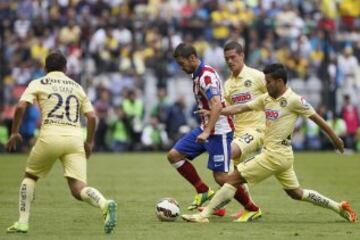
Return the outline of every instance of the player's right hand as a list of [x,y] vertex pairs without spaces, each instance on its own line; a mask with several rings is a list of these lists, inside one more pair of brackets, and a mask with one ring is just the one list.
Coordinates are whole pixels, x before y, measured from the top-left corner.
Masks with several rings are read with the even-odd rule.
[[93,143],[85,142],[84,141],[84,146],[86,157],[88,160],[92,152],[93,147]]
[[202,116],[206,116],[210,115],[210,111],[205,109],[202,109],[194,111],[195,114],[198,114]]
[[344,153],[344,143],[342,139],[338,137],[333,141],[333,143],[336,149],[340,151],[342,153]]
[[7,151],[16,150],[16,144],[18,141],[21,142],[23,141],[23,139],[20,133],[12,133],[8,141],[5,146]]

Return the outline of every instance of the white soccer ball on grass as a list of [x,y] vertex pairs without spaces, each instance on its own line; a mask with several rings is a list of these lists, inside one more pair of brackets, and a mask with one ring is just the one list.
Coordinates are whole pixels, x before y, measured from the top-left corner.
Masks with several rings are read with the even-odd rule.
[[155,207],[155,211],[156,215],[160,221],[165,221],[170,222],[175,221],[180,214],[180,208],[178,203],[175,199],[167,197],[168,198],[163,198],[158,201]]

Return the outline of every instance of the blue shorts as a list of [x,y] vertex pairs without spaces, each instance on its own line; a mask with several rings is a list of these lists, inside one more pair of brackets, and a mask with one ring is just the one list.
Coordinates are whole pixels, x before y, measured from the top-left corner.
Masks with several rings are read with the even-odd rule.
[[196,137],[203,132],[200,127],[198,127],[187,134],[180,139],[178,141],[173,148],[180,153],[184,155],[190,160],[192,160],[201,154],[207,151],[209,155],[208,162],[208,168],[215,172],[228,172],[229,170],[231,155],[231,144],[233,137],[233,132],[228,133],[220,135],[210,135],[207,142],[201,143],[196,142]]

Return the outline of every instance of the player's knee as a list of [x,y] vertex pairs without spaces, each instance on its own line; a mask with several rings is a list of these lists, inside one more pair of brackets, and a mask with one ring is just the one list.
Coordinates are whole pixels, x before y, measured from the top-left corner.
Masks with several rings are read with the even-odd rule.
[[297,200],[301,200],[302,198],[302,190],[299,188],[295,189],[285,190],[285,191],[289,197],[290,196],[292,199]]
[[172,150],[170,150],[167,155],[167,158],[170,163],[172,163],[174,158],[174,154]]
[[223,186],[226,182],[227,179],[223,176],[214,176],[214,178],[217,184],[220,184],[218,185]]
[[180,155],[176,150],[172,149],[168,152],[167,157],[168,161],[171,163],[175,163],[183,159],[181,157]]
[[82,200],[81,195],[81,191],[86,185],[86,184],[82,182],[72,178],[68,178],[68,183],[72,196],[76,199],[81,201]]
[[235,170],[230,174],[228,175],[226,183],[230,184],[236,187],[239,187],[241,184],[246,183],[246,180],[242,177],[240,172],[236,170]]
[[24,177],[27,178],[29,178],[35,181],[35,182],[40,178],[36,176],[27,172],[26,171]]
[[234,159],[239,159],[241,157],[242,153],[241,149],[235,144],[231,144],[231,158]]

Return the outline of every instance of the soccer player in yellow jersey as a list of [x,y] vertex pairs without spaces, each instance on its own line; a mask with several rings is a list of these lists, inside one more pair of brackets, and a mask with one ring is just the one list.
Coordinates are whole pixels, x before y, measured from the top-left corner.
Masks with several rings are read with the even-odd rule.
[[[35,101],[39,104],[41,110],[42,120],[39,136],[28,158],[26,166],[25,175],[20,187],[19,196],[19,219],[11,226],[7,230],[8,233],[14,233],[19,232],[26,233],[29,229],[29,218],[31,205],[37,180],[41,177],[45,177],[49,172],[57,159],[61,160],[64,170],[64,175],[67,179],[69,187],[73,196],[80,201],[84,201],[102,210],[105,219],[104,226],[105,233],[111,233],[116,225],[117,215],[116,210],[117,206],[114,200],[107,200],[99,191],[92,187],[87,186],[87,169],[87,160],[91,154],[93,145],[94,131],[96,124],[96,117],[92,106],[81,86],[65,75],[66,67],[66,58],[60,53],[56,52],[48,55],[46,59],[45,68],[47,75],[41,78],[31,81],[22,96],[16,108],[11,134],[6,146],[9,151],[16,147],[16,142],[23,140],[18,130],[26,108]],[[83,113],[87,119],[87,136],[85,142],[83,140],[80,122],[80,117]]]
[[[267,92],[265,84],[265,77],[263,73],[256,69],[249,67],[244,64],[244,53],[242,45],[234,41],[230,41],[224,47],[224,56],[227,64],[231,72],[231,76],[227,80],[224,85],[225,93],[225,98],[228,105],[243,105],[257,98]],[[260,150],[262,146],[265,126],[265,115],[263,111],[258,111],[254,110],[248,112],[242,113],[234,116],[233,119],[235,126],[235,130],[234,139],[231,145],[231,155],[234,165],[237,166],[240,162],[253,156]],[[244,210],[233,215],[235,221],[242,222],[252,221],[262,215],[261,211],[253,202],[249,195],[247,198],[243,197],[241,202],[244,206]],[[238,192],[233,196],[237,199]],[[247,201],[243,202],[245,198]]]
[[[222,110],[222,115],[229,115],[236,114],[252,110],[252,109],[265,111],[266,117],[266,124],[264,140],[264,145],[261,153],[254,158],[245,161],[239,164],[236,170],[230,175],[226,184],[218,191],[204,210],[199,214],[182,216],[184,220],[192,222],[209,222],[208,218],[214,210],[228,203],[235,193],[238,186],[244,183],[258,183],[267,178],[274,175],[283,187],[285,191],[291,198],[312,203],[315,205],[330,209],[337,213],[348,221],[353,223],[357,221],[356,213],[352,209],[349,203],[345,201],[339,203],[313,190],[301,188],[295,173],[293,166],[294,157],[291,145],[291,136],[293,132],[296,120],[298,116],[308,117],[318,125],[328,136],[334,145],[340,152],[344,152],[344,146],[342,141],[326,123],[303,98],[294,93],[287,85],[287,75],[285,67],[280,64],[272,64],[265,67],[264,71],[268,93],[245,105],[233,105]],[[201,112],[207,114],[205,110]]]

